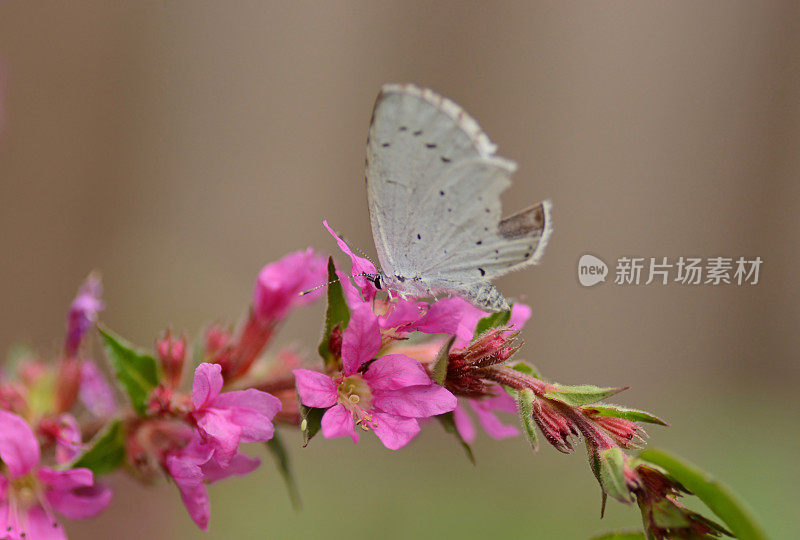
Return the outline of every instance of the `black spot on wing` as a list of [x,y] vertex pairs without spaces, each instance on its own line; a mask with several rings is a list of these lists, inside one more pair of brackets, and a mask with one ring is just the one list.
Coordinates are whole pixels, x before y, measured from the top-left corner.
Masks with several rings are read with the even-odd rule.
[[414,131],[413,134],[414,136],[418,136],[422,135],[423,131],[421,130],[416,130],[418,131]]
[[452,160],[444,156],[441,156],[440,158],[442,162],[446,163],[450,163],[451,161]]
[[484,276],[486,273],[484,269],[482,268],[478,268],[478,269],[480,272],[481,276]]
[[421,240],[421,234],[417,234],[418,241],[419,240]]
[[403,131],[407,131],[408,128],[405,126],[401,126],[397,129],[402,132]]
[[426,148],[433,149],[437,147],[437,144],[433,143],[427,143],[425,144]]
[[446,193],[442,190],[440,190],[440,196],[444,196],[445,194]]
[[388,142],[384,142],[386,143],[382,143],[381,146],[385,148],[390,146],[390,143]]

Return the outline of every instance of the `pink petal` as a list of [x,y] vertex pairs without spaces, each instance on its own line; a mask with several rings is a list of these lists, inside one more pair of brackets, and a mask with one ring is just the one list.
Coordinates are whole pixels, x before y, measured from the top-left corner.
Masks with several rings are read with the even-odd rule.
[[359,290],[352,282],[350,274],[337,270],[336,274],[342,287],[346,302],[348,306],[351,310],[362,304],[366,303]]
[[57,491],[66,491],[82,487],[92,486],[94,483],[94,477],[91,470],[84,468],[80,468],[64,470],[56,470],[46,467],[42,467],[37,471],[37,475],[42,482],[47,485],[49,489]]
[[432,382],[425,369],[418,361],[402,354],[384,355],[371,364],[363,376],[373,391],[385,391],[398,389],[411,386],[430,385]]
[[356,444],[358,441],[358,437],[354,427],[354,419],[352,415],[343,405],[339,404],[327,410],[323,416],[321,422],[321,429],[325,438],[334,438],[344,436],[350,436]]
[[230,411],[230,420],[239,427],[241,431],[239,443],[259,442],[264,442],[270,440],[273,436],[274,432],[274,428],[269,418],[251,409],[239,408],[232,408]]
[[488,399],[483,401],[470,399],[469,402],[485,432],[491,437],[495,439],[501,439],[518,435],[519,433],[516,427],[509,425],[504,425],[491,411],[494,409]]
[[191,518],[201,530],[207,531],[210,518],[210,504],[207,489],[205,485],[201,483],[195,484],[182,484],[176,481],[176,484],[180,492],[182,500]]
[[309,407],[326,408],[333,406],[337,402],[338,398],[337,388],[334,382],[327,376],[319,372],[303,369],[297,369],[293,371],[296,387],[301,403]]
[[517,328],[518,330],[522,328],[532,315],[532,311],[529,305],[517,302],[512,306],[510,319],[508,324]]
[[460,403],[459,403],[453,412],[453,417],[457,431],[461,437],[467,444],[471,444],[476,439],[476,429],[471,419]]
[[517,415],[518,409],[516,401],[505,391],[498,391],[497,395],[483,401],[483,403],[488,404],[491,409]]
[[457,404],[457,398],[446,389],[436,384],[431,384],[427,386],[416,386],[387,391],[375,392],[372,403],[375,408],[386,413],[413,418],[423,418],[433,416],[454,410]]
[[379,317],[379,324],[382,329],[402,327],[415,322],[420,319],[424,308],[427,304],[423,302],[418,302],[411,300],[398,300],[390,304],[391,311],[386,315]]
[[56,443],[56,461],[60,464],[68,462],[78,455],[82,449],[80,428],[75,418],[70,414],[63,414],[59,416],[59,422],[58,437]]
[[33,432],[24,419],[15,414],[0,410],[0,458],[7,467],[12,478],[16,478],[25,474],[32,470],[40,461],[40,452],[38,443]]
[[67,491],[46,491],[47,502],[59,513],[70,519],[85,519],[93,517],[100,513],[110,504],[113,494],[109,488],[101,484],[96,484],[91,486],[83,487]]
[[260,459],[248,456],[240,452],[232,458],[227,467],[222,466],[214,458],[201,466],[203,478],[206,482],[215,482],[235,475],[240,476],[248,474],[257,468],[261,463]]
[[41,506],[37,505],[28,509],[27,514],[24,519],[25,525],[24,527],[25,539],[36,540],[67,540],[67,537],[62,527],[56,522],[49,518]]
[[334,238],[342,251],[351,258],[353,279],[362,291],[366,301],[370,301],[374,298],[376,291],[374,284],[363,275],[358,274],[363,274],[376,275],[376,269],[373,263],[367,259],[358,256],[354,254],[343,240],[337,236],[328,224],[327,221],[323,221],[324,226]]
[[99,418],[106,418],[112,415],[116,409],[116,401],[113,390],[109,383],[93,361],[89,360],[84,360],[81,365],[81,378],[79,396],[82,403],[93,415]]
[[428,334],[443,333],[457,336],[456,346],[463,346],[471,341],[477,321],[486,314],[459,297],[452,297],[439,300],[432,305],[424,317],[417,322],[409,325],[408,330],[416,330]]
[[377,318],[368,304],[363,304],[352,310],[349,323],[343,334],[342,351],[343,373],[347,376],[352,375],[363,363],[372,359],[379,351],[382,341]]
[[217,409],[210,409],[197,416],[197,426],[201,433],[207,438],[208,442],[214,445],[216,454],[221,463],[227,464],[233,456],[236,453],[242,432],[242,428],[237,425],[232,421],[230,412]]
[[414,418],[406,418],[378,412],[374,412],[372,429],[387,449],[396,450],[404,446],[414,438],[419,433],[420,429],[419,423]]
[[76,297],[70,307],[67,323],[67,334],[64,349],[67,357],[72,357],[77,354],[80,344],[85,334],[96,322],[98,314],[104,307],[101,297],[102,293],[102,285],[98,274],[92,273],[87,278],[80,288]]
[[219,395],[223,385],[223,379],[221,373],[221,368],[220,364],[202,363],[195,369],[192,393],[192,401],[195,408],[200,409]]
[[[284,318],[292,307],[299,305],[308,305],[320,297],[324,292],[324,285],[327,280],[327,266],[325,258],[315,255],[314,251],[310,248],[303,251],[298,251],[287,255],[278,261],[265,266],[260,272],[255,285],[253,298],[254,312],[259,319],[272,321]],[[300,295],[303,291],[311,291],[306,294]]]
[[280,411],[282,406],[280,400],[269,393],[253,389],[246,389],[246,390],[227,392],[219,395],[212,401],[213,408],[234,408],[249,409],[265,417],[270,420]]

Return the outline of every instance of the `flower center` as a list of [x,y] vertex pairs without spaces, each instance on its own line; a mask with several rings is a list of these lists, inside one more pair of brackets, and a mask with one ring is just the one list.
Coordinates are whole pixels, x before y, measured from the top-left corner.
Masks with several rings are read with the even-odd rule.
[[40,507],[54,528],[58,528],[59,526],[47,501],[44,496],[44,487],[35,474],[30,473],[16,478],[9,478],[7,496],[8,510],[6,531],[0,531],[0,534],[12,532],[22,538],[26,538],[29,527],[29,512],[35,507]]
[[372,394],[369,386],[360,374],[355,374],[348,377],[343,378],[338,386],[339,402],[352,412],[356,420],[356,424],[366,431],[374,424],[371,413],[369,412],[371,408]]

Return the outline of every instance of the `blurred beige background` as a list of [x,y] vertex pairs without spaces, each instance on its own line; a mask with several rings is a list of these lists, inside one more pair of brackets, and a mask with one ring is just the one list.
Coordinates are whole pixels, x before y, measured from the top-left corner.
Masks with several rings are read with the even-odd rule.
[[[800,304],[798,232],[800,205],[800,6],[795,2],[217,2],[7,2],[0,5],[0,51],[4,116],[0,147],[0,283],[0,348],[25,340],[46,352],[55,351],[63,331],[65,310],[80,281],[94,267],[105,274],[106,324],[145,346],[167,325],[193,332],[212,320],[235,320],[245,311],[257,270],[286,252],[308,246],[332,252],[335,246],[320,224],[324,217],[364,251],[373,251],[362,177],[364,145],[373,99],[383,82],[412,82],[433,88],[464,106],[519,169],[504,202],[509,213],[548,196],[554,203],[555,232],[541,266],[499,280],[504,294],[523,298],[535,308],[522,354],[555,381],[632,386],[618,401],[653,411],[674,423],[669,429],[650,428],[651,443],[680,452],[727,480],[751,502],[775,538],[798,537],[797,395]],[[212,531],[206,537],[193,528],[172,486],[139,488],[123,478],[111,510],[95,521],[71,525],[72,537],[114,538],[385,537],[481,536],[585,538],[593,532],[638,523],[638,511],[612,503],[605,521],[599,521],[599,491],[581,453],[567,458],[546,447],[534,456],[521,440],[477,443],[478,468],[463,460],[455,443],[432,425],[409,449],[393,455],[369,439],[354,449],[347,441],[317,441],[292,453],[306,504],[303,514],[293,514],[271,462],[247,479],[228,481],[212,489]],[[576,277],[576,260],[587,250],[613,263],[618,256],[760,256],[764,261],[757,286],[580,286]],[[320,307],[296,314],[279,339],[312,351],[319,332]]]

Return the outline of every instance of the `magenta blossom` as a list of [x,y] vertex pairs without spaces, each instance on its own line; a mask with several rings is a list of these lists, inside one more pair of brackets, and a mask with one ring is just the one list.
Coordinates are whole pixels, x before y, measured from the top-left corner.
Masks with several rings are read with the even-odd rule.
[[0,457],[4,465],[0,479],[0,529],[8,538],[17,539],[24,538],[50,540],[66,539],[66,535],[54,516],[54,511],[70,519],[83,519],[95,516],[109,504],[113,493],[107,488],[95,483],[93,473],[85,468],[58,470],[40,466],[40,451],[38,443],[32,430],[21,416],[0,410]]
[[271,421],[281,408],[281,401],[270,394],[254,389],[221,393],[223,382],[220,364],[201,363],[195,371],[192,393],[193,410],[191,414],[203,439],[214,451],[214,459],[225,467],[236,454],[240,443],[266,441],[272,438],[274,429]]
[[471,444],[476,439],[476,429],[463,403],[466,401],[475,414],[481,426],[488,435],[496,440],[515,436],[520,433],[516,427],[504,424],[494,415],[495,411],[517,414],[517,404],[505,391],[500,391],[496,396],[486,399],[462,399],[453,412],[456,428],[464,441]]
[[108,418],[113,414],[117,406],[113,389],[95,363],[89,359],[81,363],[79,397],[81,402],[95,417],[102,418]]
[[76,297],[72,303],[68,314],[67,331],[64,348],[66,357],[72,357],[77,354],[80,344],[86,332],[96,323],[98,314],[104,307],[101,297],[102,293],[102,284],[98,274],[92,273],[86,279],[80,288]]
[[[373,282],[368,279],[369,276],[373,276],[377,273],[375,265],[368,259],[355,255],[349,247],[331,228],[326,221],[323,221],[324,226],[334,238],[342,251],[352,260],[352,276],[359,288],[364,301],[371,302],[374,298],[377,291]],[[337,274],[342,282],[348,281],[346,275],[338,273]],[[347,298],[349,302],[353,298]]]
[[276,321],[284,318],[292,307],[299,305],[307,305],[316,300],[325,291],[322,287],[302,296],[298,293],[324,285],[327,279],[326,262],[324,258],[317,255],[310,248],[303,251],[299,251],[288,254],[278,261],[267,265],[260,272],[254,288],[254,313],[259,319],[267,321]]
[[382,345],[378,319],[366,303],[354,309],[342,340],[342,373],[333,379],[323,373],[302,369],[294,370],[297,390],[301,401],[306,406],[326,409],[321,422],[322,433],[327,438],[349,435],[356,443],[358,438],[353,425],[359,424],[363,429],[373,431],[388,449],[398,449],[407,444],[420,430],[418,420],[452,411],[456,405],[456,398],[449,391],[433,382],[424,368],[418,361],[401,354],[387,355],[372,361]]
[[206,484],[213,482],[235,475],[243,475],[252,471],[259,466],[260,460],[238,452],[232,457],[224,467],[216,460],[214,446],[203,441],[198,434],[184,448],[167,456],[165,462],[166,469],[175,482],[181,494],[182,500],[194,522],[204,531],[208,530],[210,515],[210,504]]

